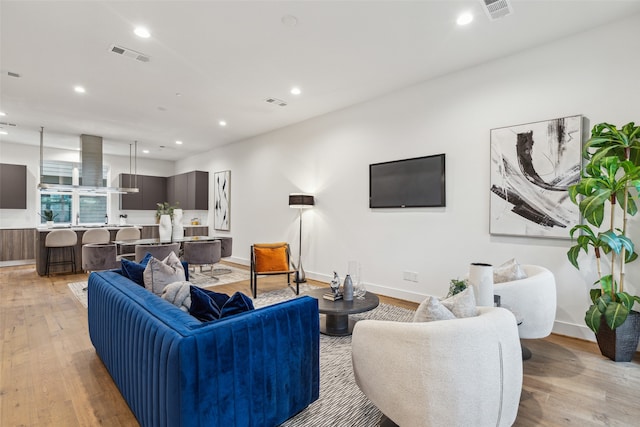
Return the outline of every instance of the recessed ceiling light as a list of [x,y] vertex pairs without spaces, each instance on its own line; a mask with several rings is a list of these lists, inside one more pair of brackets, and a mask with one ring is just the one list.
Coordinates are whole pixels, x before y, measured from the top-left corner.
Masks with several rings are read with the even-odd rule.
[[176,140],[175,143],[179,145],[181,145],[184,143],[180,140]]
[[293,87],[290,91],[291,94],[296,95],[300,95],[301,93],[301,89],[298,87]]
[[0,130],[0,135],[8,135],[8,132],[4,131],[5,130]]
[[461,26],[467,25],[473,21],[473,15],[469,12],[465,12],[458,16],[456,23]]
[[219,122],[219,126],[223,127],[227,125],[227,122],[223,120],[220,120]]
[[75,92],[80,93],[86,93],[86,91],[84,87],[80,86],[75,86],[74,89]]
[[2,111],[0,111],[0,116],[6,116],[6,113]]
[[145,149],[146,150],[142,150],[142,151],[144,154],[148,154],[149,152],[149,150]]
[[282,24],[289,27],[294,27],[297,25],[298,21],[297,17],[296,17],[292,15],[283,15],[281,19]]
[[150,33],[148,29],[144,27],[137,27],[134,29],[134,33],[139,37],[144,38],[148,38],[150,37]]

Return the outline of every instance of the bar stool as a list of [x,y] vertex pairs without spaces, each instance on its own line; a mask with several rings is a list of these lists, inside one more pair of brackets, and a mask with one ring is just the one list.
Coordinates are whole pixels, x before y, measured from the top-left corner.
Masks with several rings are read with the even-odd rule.
[[[219,240],[221,243],[221,258],[226,258],[232,256],[232,237],[220,237]],[[212,275],[215,276],[226,274],[231,274],[232,270],[228,268],[216,268],[212,270]]]
[[[139,240],[141,236],[140,230],[136,227],[126,227],[120,229],[117,231],[115,241],[127,240]],[[118,249],[118,253],[122,258],[133,259],[135,255],[133,251],[133,245],[120,245]]]
[[220,261],[221,255],[221,242],[218,240],[215,241],[185,242],[183,244],[184,253],[182,259],[190,265],[199,265],[202,272],[202,265],[211,265],[212,278],[214,273],[213,265]]
[[[49,270],[51,265],[56,265],[71,264],[73,269],[73,273],[76,273],[75,256],[75,246],[77,243],[77,235],[75,231],[71,230],[55,230],[48,233],[45,239],[46,255],[46,269],[45,274],[49,277]],[[63,256],[66,248],[70,248],[71,260],[51,261],[51,252],[55,249],[62,249]]]
[[106,244],[110,242],[110,234],[108,230],[103,228],[97,228],[93,229],[90,229],[84,232],[82,239],[82,244]]

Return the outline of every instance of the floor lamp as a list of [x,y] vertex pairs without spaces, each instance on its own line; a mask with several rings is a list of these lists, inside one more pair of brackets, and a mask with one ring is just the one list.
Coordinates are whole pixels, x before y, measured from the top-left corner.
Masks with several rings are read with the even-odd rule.
[[305,272],[302,266],[301,259],[302,237],[302,215],[303,209],[314,207],[314,196],[312,195],[295,193],[289,195],[289,207],[299,209],[299,247],[298,262],[297,266],[294,264],[296,271],[295,283],[302,283],[306,282]]

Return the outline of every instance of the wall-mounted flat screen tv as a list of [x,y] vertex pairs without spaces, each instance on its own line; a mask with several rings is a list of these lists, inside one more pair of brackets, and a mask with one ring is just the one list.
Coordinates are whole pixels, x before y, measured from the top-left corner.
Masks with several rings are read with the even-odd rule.
[[369,165],[369,204],[370,208],[397,208],[420,207],[439,207],[446,206],[445,175],[445,153],[442,154],[373,164]]

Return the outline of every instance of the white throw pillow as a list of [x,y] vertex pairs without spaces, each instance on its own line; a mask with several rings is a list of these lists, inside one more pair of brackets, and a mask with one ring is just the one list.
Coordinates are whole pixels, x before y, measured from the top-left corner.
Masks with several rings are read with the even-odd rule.
[[191,306],[191,293],[190,291],[191,283],[187,281],[180,281],[169,284],[163,289],[161,297],[179,308],[188,313]]
[[412,322],[427,322],[441,320],[446,320],[455,319],[455,316],[449,309],[442,305],[438,298],[434,296],[429,296],[418,306]]
[[514,258],[495,268],[494,267],[493,278],[494,284],[524,279],[527,275],[522,268],[515,258]]
[[155,258],[151,258],[146,267],[143,273],[145,288],[157,295],[161,295],[165,287],[169,284],[180,281],[186,281],[184,269],[179,259],[175,253],[171,252],[165,259],[161,261]]
[[442,305],[451,311],[455,316],[457,318],[473,317],[478,315],[474,293],[472,286],[468,286],[465,290],[448,298],[441,301]]

